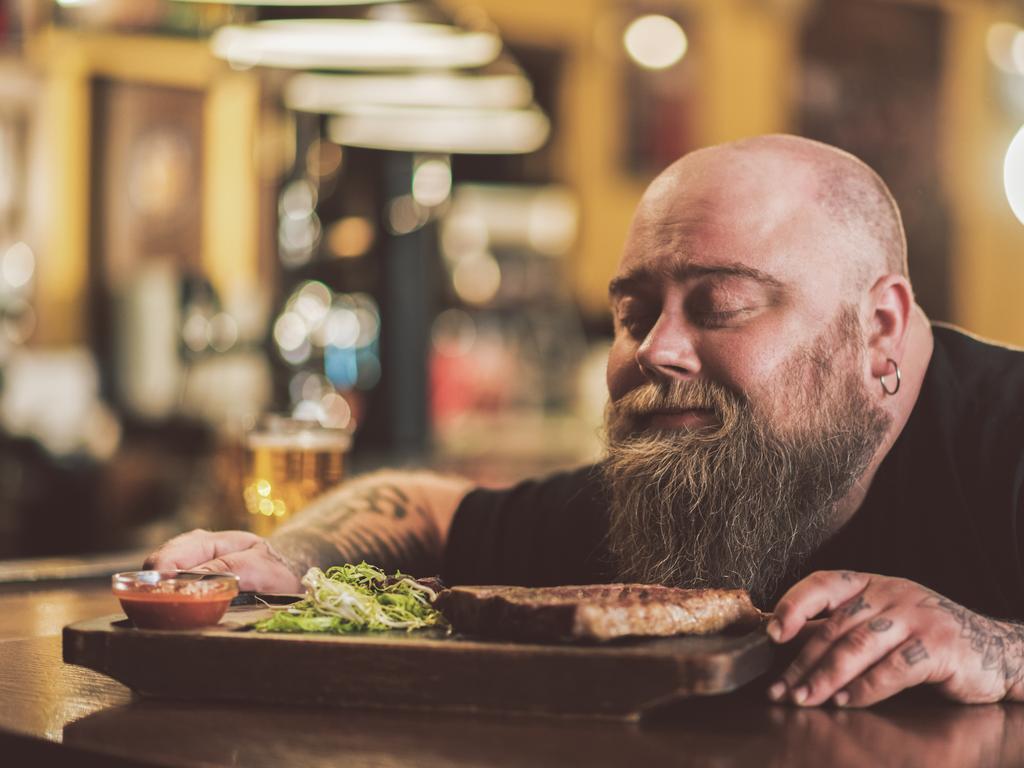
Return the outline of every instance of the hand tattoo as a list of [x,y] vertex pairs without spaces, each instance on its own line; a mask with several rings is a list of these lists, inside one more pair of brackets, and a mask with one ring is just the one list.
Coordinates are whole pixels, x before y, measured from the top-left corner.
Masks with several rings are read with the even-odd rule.
[[949,614],[961,627],[960,637],[969,640],[971,650],[980,656],[983,669],[996,671],[1001,674],[1008,688],[1021,681],[1024,676],[1024,626],[1015,623],[996,621],[969,610],[937,594],[933,594],[921,601],[920,605],[935,608]]
[[913,666],[919,662],[928,659],[929,655],[926,650],[923,643],[920,639],[915,639],[910,645],[901,651],[902,656],[909,666]]
[[872,608],[866,601],[862,593],[856,597],[853,601],[845,605],[840,608],[841,615],[848,618],[860,612]]
[[885,631],[892,627],[893,623],[892,620],[882,617],[877,617],[868,622],[868,628],[873,632],[880,633]]

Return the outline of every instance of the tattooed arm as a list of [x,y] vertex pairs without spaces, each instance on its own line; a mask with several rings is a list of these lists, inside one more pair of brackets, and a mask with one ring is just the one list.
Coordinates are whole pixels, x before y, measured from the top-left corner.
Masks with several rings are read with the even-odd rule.
[[914,582],[903,579],[847,571],[815,572],[791,588],[778,604],[767,632],[780,644],[793,640],[810,619],[823,612],[829,617],[814,630],[794,661],[769,691],[770,697],[810,707],[830,701],[839,706],[869,706],[906,688],[925,683],[935,684],[947,697],[963,702],[1024,701],[1024,625],[984,617]]
[[399,569],[416,575],[431,575],[439,572],[446,537],[456,508],[470,487],[468,481],[426,473],[383,472],[364,477],[337,488],[321,497],[270,537],[269,544],[294,566],[296,573],[303,574],[311,567],[365,560],[388,571]]
[[445,540],[456,508],[472,485],[466,480],[422,472],[387,471],[361,477],[344,484],[323,495],[267,539],[245,531],[191,531],[168,541],[146,560],[146,568],[183,568],[233,572],[241,578],[241,588],[269,592],[293,593],[302,591],[299,581],[308,568],[365,560],[387,570],[399,569],[415,575],[433,575],[440,570]]

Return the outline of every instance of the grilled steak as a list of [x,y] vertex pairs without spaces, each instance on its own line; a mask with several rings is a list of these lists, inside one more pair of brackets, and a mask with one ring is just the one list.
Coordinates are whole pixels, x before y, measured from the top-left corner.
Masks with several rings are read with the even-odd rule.
[[494,639],[546,642],[559,641],[604,641],[627,636],[664,636],[678,634],[710,634],[735,626],[752,628],[760,622],[760,615],[745,590],[723,589],[680,589],[657,585],[611,584],[538,588],[499,586],[474,586],[456,587],[442,591],[434,603],[459,633]]

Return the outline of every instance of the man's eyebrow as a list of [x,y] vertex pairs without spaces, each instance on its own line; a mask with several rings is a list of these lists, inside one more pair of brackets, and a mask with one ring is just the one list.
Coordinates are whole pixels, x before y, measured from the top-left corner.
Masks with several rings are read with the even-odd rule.
[[614,299],[623,295],[639,292],[643,286],[648,286],[655,281],[654,274],[647,270],[633,270],[623,275],[619,276],[612,279],[609,284],[609,296]]
[[647,289],[665,277],[678,281],[708,276],[735,277],[754,281],[774,289],[784,289],[784,283],[772,275],[748,265],[736,263],[716,265],[699,265],[684,263],[665,270],[656,270],[644,267],[633,269],[613,279],[609,285],[609,295],[613,298]]

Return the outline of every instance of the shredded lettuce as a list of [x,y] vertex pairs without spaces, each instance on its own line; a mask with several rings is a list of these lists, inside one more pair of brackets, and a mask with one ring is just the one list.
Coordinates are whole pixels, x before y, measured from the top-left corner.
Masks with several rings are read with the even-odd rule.
[[273,615],[252,625],[259,632],[311,632],[344,633],[366,630],[416,629],[431,626],[444,626],[446,622],[441,614],[430,606],[437,593],[398,571],[390,578],[380,569],[363,562],[331,567],[325,572],[318,568],[311,568],[301,580],[307,591],[306,597],[295,604],[277,609]]

